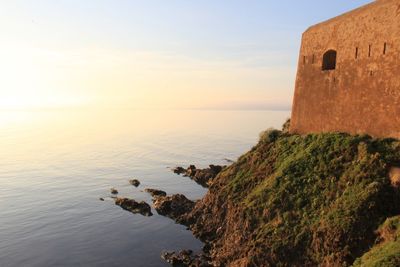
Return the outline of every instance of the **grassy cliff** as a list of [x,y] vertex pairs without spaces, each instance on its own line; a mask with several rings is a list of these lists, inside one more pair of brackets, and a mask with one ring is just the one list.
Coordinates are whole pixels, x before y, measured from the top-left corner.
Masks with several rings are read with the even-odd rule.
[[360,258],[356,260],[354,266],[360,266],[383,267],[400,266],[400,215],[392,218],[387,219],[383,225],[379,228],[377,232],[379,236],[377,240],[377,244],[369,251]]
[[396,237],[378,244],[380,226],[390,217],[400,214],[400,190],[391,184],[388,173],[391,166],[400,166],[400,142],[393,139],[373,139],[368,136],[352,136],[345,134],[334,133],[330,134],[292,135],[275,130],[271,130],[262,134],[259,143],[237,161],[217,176],[204,199],[198,203],[188,219],[195,234],[210,244],[210,251],[216,266],[348,266],[354,263],[365,266],[364,262],[371,262],[377,258],[390,261],[399,260],[398,250],[400,242]]

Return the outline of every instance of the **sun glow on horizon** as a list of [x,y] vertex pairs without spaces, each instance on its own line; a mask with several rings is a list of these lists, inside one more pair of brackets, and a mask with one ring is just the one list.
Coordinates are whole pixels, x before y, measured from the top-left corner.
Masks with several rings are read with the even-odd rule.
[[[197,42],[198,37],[178,34],[175,30],[181,29],[197,29],[200,36],[210,34],[197,24],[202,20],[189,21],[192,25],[186,26],[169,13],[165,13],[165,20],[170,23],[168,35],[147,17],[143,17],[143,24],[136,21],[130,12],[117,19],[114,15],[124,11],[123,5],[146,8],[147,4],[141,4],[130,2],[116,4],[109,2],[105,6],[115,8],[115,13],[109,9],[95,8],[90,4],[86,13],[75,7],[86,3],[65,1],[57,4],[50,0],[44,5],[38,5],[28,1],[17,1],[17,3],[4,3],[0,12],[0,83],[0,109],[29,109],[81,107],[159,109],[260,109],[290,106],[293,85],[294,67],[280,62],[290,62],[292,56],[279,49],[267,49],[263,40],[230,39],[234,36],[214,35],[208,36],[208,41]],[[230,29],[229,23],[219,30],[225,33],[224,27]],[[104,16],[109,18],[105,23]],[[69,19],[76,16],[76,20]]]
[[0,71],[1,75],[0,82],[0,110],[11,109],[19,109],[17,110],[75,107],[89,104],[89,98],[88,91],[83,89],[85,85],[82,79],[82,64],[81,64],[61,49],[56,50],[52,49],[36,48],[32,46],[25,45],[7,44],[0,44]]
[[[87,48],[36,48],[32,47],[0,44],[0,55],[2,59],[0,66],[0,73],[4,74],[0,82],[0,109],[32,109],[78,107],[84,106],[97,107],[150,108],[186,108],[215,109],[261,107],[268,105],[274,106],[279,105],[285,106],[285,98],[265,98],[265,86],[264,82],[267,77],[280,76],[288,71],[284,69],[249,68],[237,61],[216,61],[196,60],[178,54],[144,51],[139,51]],[[190,92],[191,97],[182,101],[181,97],[186,96]],[[249,84],[252,88],[252,95],[247,90]]]
[[36,96],[28,97],[2,97],[0,100],[0,110],[15,110],[38,109],[45,109],[73,107],[81,106],[84,102],[83,101],[79,102],[80,101],[70,99],[66,99],[62,97],[56,97]]

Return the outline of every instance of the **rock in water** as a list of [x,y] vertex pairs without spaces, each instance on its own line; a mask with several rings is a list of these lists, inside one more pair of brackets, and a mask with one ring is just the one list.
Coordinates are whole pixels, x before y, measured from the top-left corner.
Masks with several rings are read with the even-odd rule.
[[116,198],[115,200],[115,204],[126,210],[127,210],[135,214],[141,214],[144,216],[151,216],[154,214],[152,214],[150,205],[143,201],[142,202],[138,202],[133,199],[123,198]]
[[191,171],[191,175],[189,175],[191,179],[192,179],[197,183],[207,188],[217,175],[221,172],[224,167],[225,166],[210,165],[209,168],[201,169],[196,169]]
[[116,195],[118,194],[118,190],[114,188],[109,189],[111,190],[111,194]]
[[138,187],[140,185],[140,181],[136,179],[133,179],[129,181],[130,184],[136,187]]
[[191,165],[185,170],[185,169],[181,167],[177,167],[172,171],[177,174],[182,174],[185,176],[189,177],[197,183],[202,186],[206,188],[208,188],[213,179],[227,166],[211,165],[209,165],[209,168],[201,169],[197,169],[195,165]]
[[193,252],[190,250],[183,250],[178,253],[176,252],[163,252],[160,257],[173,266],[186,267],[184,266],[193,267],[211,267],[210,261],[210,257],[209,256],[202,253],[197,255],[193,255]]
[[187,171],[182,167],[177,167],[173,169],[173,172],[179,175],[182,174],[183,174]]
[[195,202],[188,199],[182,194],[178,194],[170,196],[162,196],[158,197],[153,200],[154,206],[157,211],[160,215],[166,216],[175,220],[179,221],[180,217],[190,212],[195,206]]
[[190,165],[186,170],[186,171],[185,175],[191,177],[193,177],[196,173],[198,169],[197,169],[195,165]]
[[154,197],[159,197],[161,196],[165,197],[167,195],[165,191],[154,189],[147,189],[149,188],[145,189],[145,192],[150,193],[151,196]]

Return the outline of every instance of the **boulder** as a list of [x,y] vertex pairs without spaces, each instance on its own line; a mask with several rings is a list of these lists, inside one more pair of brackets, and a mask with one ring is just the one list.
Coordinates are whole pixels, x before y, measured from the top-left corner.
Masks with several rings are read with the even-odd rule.
[[174,172],[178,174],[182,174],[186,177],[189,177],[197,183],[202,186],[206,188],[208,188],[213,179],[227,166],[211,165],[209,165],[209,168],[201,169],[197,169],[195,165],[190,165],[186,170],[182,167],[175,167]]
[[196,174],[197,170],[197,169],[195,165],[190,165],[186,170],[186,171],[185,175],[191,177],[192,177]]
[[151,207],[150,205],[143,201],[142,202],[138,202],[133,199],[123,198],[116,198],[115,200],[115,204],[126,210],[131,212],[135,214],[140,214],[144,216],[152,216]]
[[129,183],[134,186],[137,187],[140,185],[140,181],[136,179],[131,179],[133,180],[129,180]]
[[110,189],[111,193],[111,194],[116,195],[119,193],[117,189],[113,188]]
[[154,206],[156,210],[159,214],[173,219],[179,221],[180,217],[190,212],[195,206],[195,202],[188,199],[182,194],[177,194],[170,196],[162,196],[158,197],[153,200]]
[[182,167],[177,167],[173,169],[173,172],[179,175],[182,174],[183,174],[187,171]]
[[178,267],[207,267],[212,266],[210,262],[210,257],[206,255],[203,253],[195,255],[193,253],[191,250],[183,250],[179,252],[163,252],[160,257],[173,266]]
[[160,190],[156,189],[151,189],[147,188],[146,190],[145,188],[145,192],[149,193],[152,197],[156,197],[165,196],[167,195],[165,191]]

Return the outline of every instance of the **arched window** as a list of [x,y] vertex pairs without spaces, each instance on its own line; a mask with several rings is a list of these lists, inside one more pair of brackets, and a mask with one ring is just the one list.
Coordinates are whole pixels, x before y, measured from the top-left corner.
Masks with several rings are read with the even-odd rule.
[[337,52],[334,50],[329,50],[323,55],[323,59],[322,70],[334,70],[336,67],[336,62]]

